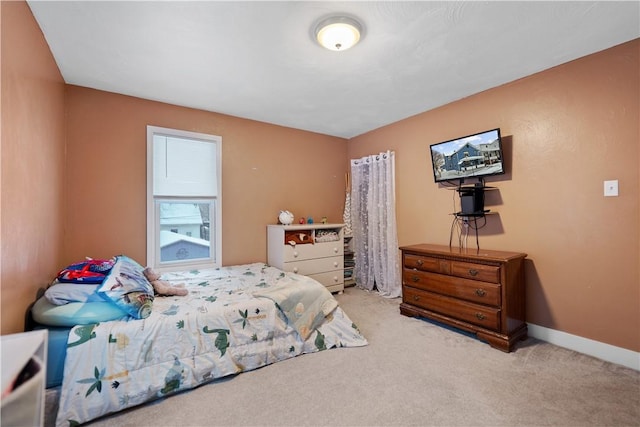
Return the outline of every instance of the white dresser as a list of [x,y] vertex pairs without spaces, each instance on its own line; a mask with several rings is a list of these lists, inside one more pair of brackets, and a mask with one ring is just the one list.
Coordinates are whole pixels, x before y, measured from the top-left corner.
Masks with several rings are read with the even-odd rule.
[[45,393],[46,373],[48,350],[48,331],[45,329],[7,335],[2,335],[0,342],[2,384],[1,389],[4,394],[0,399],[1,405],[0,411],[1,415],[0,424],[8,426],[44,426]]
[[268,235],[268,264],[286,271],[305,275],[313,278],[327,287],[330,292],[342,292],[344,288],[344,251],[343,230],[344,224],[301,224],[299,225],[268,225],[267,229]]

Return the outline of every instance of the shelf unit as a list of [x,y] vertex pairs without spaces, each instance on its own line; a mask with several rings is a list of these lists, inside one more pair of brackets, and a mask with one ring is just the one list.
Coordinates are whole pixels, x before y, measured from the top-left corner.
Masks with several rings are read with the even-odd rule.
[[346,287],[355,286],[355,253],[353,249],[353,236],[344,236],[344,286]]
[[454,224],[452,224],[450,236],[450,247],[452,243],[454,227],[456,221],[463,221],[468,228],[471,222],[473,223],[472,229],[475,231],[476,245],[479,250],[478,229],[485,225],[478,225],[477,220],[482,217],[486,220],[486,216],[497,214],[485,208],[485,191],[497,190],[497,187],[485,186],[483,180],[482,182],[472,185],[460,185],[456,187],[448,187],[448,189],[453,190],[459,193],[460,201],[460,211],[451,213],[454,218]]
[[455,190],[460,194],[460,203],[461,211],[453,214],[459,217],[482,217],[490,211],[484,209],[485,201],[484,193],[487,191],[496,190],[498,188],[481,185],[470,185],[468,186],[462,185],[455,188]]

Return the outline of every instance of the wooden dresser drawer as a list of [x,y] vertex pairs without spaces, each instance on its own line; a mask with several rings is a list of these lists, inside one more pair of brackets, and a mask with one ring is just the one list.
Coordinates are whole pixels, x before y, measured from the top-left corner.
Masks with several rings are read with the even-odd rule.
[[403,302],[461,320],[492,330],[496,331],[500,329],[500,309],[472,303],[414,288],[406,285],[403,289]]
[[487,265],[427,256],[414,254],[405,254],[404,259],[404,267],[411,269],[426,271],[477,280],[495,283],[500,283],[500,266]]
[[469,279],[495,283],[500,283],[500,267],[496,266],[477,264],[459,261],[451,261],[451,275]]
[[403,285],[409,286],[433,292],[487,305],[500,306],[501,302],[501,288],[499,284],[483,282],[472,280],[459,278],[434,273],[405,269],[403,271]]
[[411,254],[404,254],[404,267],[424,271],[428,271],[445,274],[450,274],[450,261],[445,259],[431,257]]

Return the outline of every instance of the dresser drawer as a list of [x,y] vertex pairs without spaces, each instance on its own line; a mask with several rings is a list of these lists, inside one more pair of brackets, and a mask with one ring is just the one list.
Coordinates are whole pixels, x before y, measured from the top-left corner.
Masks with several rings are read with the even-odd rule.
[[488,265],[471,263],[460,261],[451,261],[451,275],[469,279],[495,283],[500,283],[500,267]]
[[283,269],[285,270],[304,275],[308,275],[330,271],[336,270],[340,269],[343,273],[344,258],[340,256],[335,256],[333,257],[321,258],[298,261],[290,262],[286,262]]
[[320,258],[324,257],[343,256],[343,243],[335,241],[333,242],[327,242],[311,244],[299,244],[294,246],[290,245],[284,245],[283,250],[284,262],[299,261],[303,260]]
[[500,283],[500,266],[494,266],[447,259],[413,254],[404,254],[404,267],[418,270],[444,274],[449,275],[494,283]]
[[330,288],[340,286],[342,289],[334,288],[330,291],[338,290],[336,291],[342,291],[344,282],[344,277],[343,270],[337,270],[335,271],[330,271],[321,273],[313,274],[309,274],[308,277],[312,278],[323,284],[325,287]]
[[427,310],[458,319],[488,329],[496,331],[500,329],[500,309],[472,303],[426,291],[414,288],[406,285],[403,289],[403,302],[415,306],[423,308]]
[[445,259],[430,257],[421,255],[405,254],[403,259],[404,263],[404,267],[417,270],[428,271],[445,274],[450,274],[450,261]]
[[501,302],[501,288],[499,284],[476,281],[427,272],[407,269],[403,269],[403,285],[409,286],[457,298],[461,298],[473,302],[489,305],[500,306]]

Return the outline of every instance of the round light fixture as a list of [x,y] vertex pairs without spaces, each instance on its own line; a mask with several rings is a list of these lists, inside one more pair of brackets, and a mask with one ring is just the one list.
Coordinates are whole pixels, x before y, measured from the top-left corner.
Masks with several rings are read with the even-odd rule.
[[316,39],[320,45],[330,50],[337,51],[343,51],[352,47],[357,44],[361,37],[362,27],[360,23],[354,19],[344,16],[333,16],[319,22],[315,30]]

